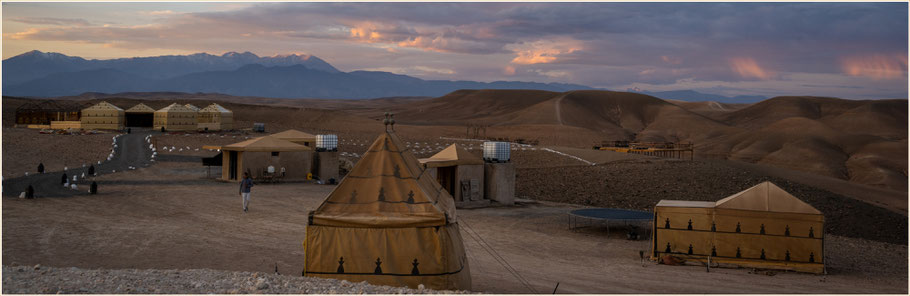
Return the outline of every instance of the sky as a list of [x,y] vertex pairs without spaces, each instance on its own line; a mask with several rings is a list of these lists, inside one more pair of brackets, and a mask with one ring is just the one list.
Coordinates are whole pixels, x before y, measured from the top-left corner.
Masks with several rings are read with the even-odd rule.
[[858,99],[908,98],[908,3],[352,3],[2,3],[2,59],[33,50],[99,59],[200,53],[252,52],[258,55],[310,54],[325,60],[342,71],[367,70],[385,71],[427,79],[490,81],[526,81],[572,83],[614,90],[636,89],[654,91],[687,89],[722,95],[811,95]]

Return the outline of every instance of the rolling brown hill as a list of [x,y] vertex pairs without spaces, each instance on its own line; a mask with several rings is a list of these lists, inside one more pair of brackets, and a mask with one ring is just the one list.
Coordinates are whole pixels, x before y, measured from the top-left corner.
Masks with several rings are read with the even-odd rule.
[[[820,97],[777,97],[751,105],[669,101],[642,94],[606,91],[572,91],[563,93],[528,90],[459,90],[438,98],[387,98],[368,100],[279,99],[208,94],[165,93],[87,94],[64,99],[92,102],[104,99],[125,107],[142,101],[156,109],[175,101],[200,105],[216,101],[238,111],[236,121],[245,126],[253,122],[266,122],[268,127],[318,129],[363,133],[383,128],[375,124],[384,112],[394,112],[400,127],[435,136],[458,137],[467,136],[469,124],[485,126],[481,137],[539,140],[540,144],[588,148],[605,140],[666,141],[693,141],[696,145],[696,157],[737,160],[797,170],[905,192],[907,187],[907,100],[873,100],[859,101]],[[4,107],[4,124],[8,124],[12,116]],[[19,104],[18,100],[5,99],[3,104]],[[268,108],[264,106],[291,108]]]

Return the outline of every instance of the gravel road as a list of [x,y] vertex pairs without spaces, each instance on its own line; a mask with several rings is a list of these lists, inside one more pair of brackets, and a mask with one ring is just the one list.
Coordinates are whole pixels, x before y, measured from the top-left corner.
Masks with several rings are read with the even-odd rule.
[[466,293],[462,291],[439,291],[427,289],[413,289],[398,287],[371,285],[365,282],[354,283],[343,280],[328,279],[253,272],[238,272],[203,269],[181,270],[150,270],[128,269],[117,270],[68,268],[58,268],[37,265],[33,266],[2,266],[2,293],[29,294],[77,293],[94,294],[160,294],[203,294],[207,293],[222,294],[444,294]]

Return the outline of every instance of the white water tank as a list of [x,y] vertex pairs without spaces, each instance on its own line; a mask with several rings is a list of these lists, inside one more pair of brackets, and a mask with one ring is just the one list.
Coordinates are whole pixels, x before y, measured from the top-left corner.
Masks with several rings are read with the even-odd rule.
[[507,142],[483,142],[483,157],[484,161],[489,162],[497,162],[495,163],[510,162],[510,144]]
[[316,151],[337,151],[338,139],[337,135],[332,134],[328,134],[324,135],[320,134],[316,136]]

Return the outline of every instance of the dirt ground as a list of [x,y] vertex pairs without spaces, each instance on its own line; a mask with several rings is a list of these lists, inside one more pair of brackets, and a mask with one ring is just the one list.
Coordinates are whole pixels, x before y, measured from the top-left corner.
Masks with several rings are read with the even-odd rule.
[[[283,275],[301,272],[307,213],[318,205],[334,187],[307,183],[274,184],[255,186],[249,214],[242,213],[236,184],[205,179],[205,170],[193,158],[163,157],[155,166],[96,177],[101,185],[99,195],[23,200],[7,197],[3,199],[3,264],[42,265],[59,267],[180,269],[199,268],[239,271],[272,272],[276,264]],[[459,210],[475,291],[498,293],[532,293],[481,247],[473,234],[477,234],[529,282],[534,292],[549,293],[559,283],[558,292],[567,293],[907,293],[907,246],[828,235],[828,276],[791,273],[752,273],[746,269],[713,269],[706,274],[703,267],[689,266],[639,265],[638,251],[647,249],[647,241],[629,241],[620,238],[621,231],[612,231],[613,237],[607,237],[602,228],[574,232],[568,229],[566,212],[577,206],[544,202],[516,206],[468,210]]]
[[37,165],[43,162],[46,172],[63,171],[64,167],[72,168],[79,167],[83,164],[94,163],[107,157],[111,150],[112,138],[116,133],[105,133],[81,135],[47,134],[40,134],[38,129],[16,128],[3,127],[2,132],[3,163],[2,174],[3,178],[7,178],[23,176],[25,172],[32,174],[37,173]]

